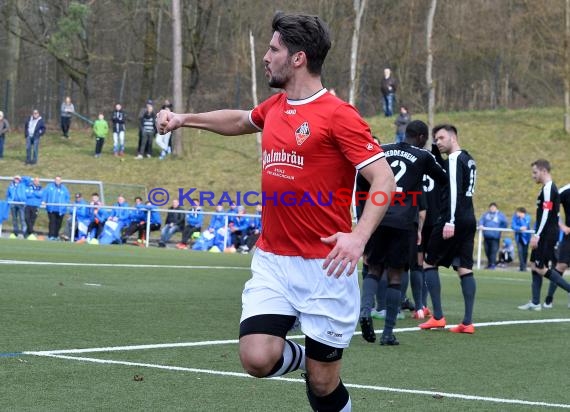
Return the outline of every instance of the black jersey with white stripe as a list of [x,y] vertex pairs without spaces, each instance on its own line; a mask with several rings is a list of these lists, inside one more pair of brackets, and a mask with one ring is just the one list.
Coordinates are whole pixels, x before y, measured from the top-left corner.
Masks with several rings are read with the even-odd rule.
[[560,196],[557,188],[553,181],[545,183],[540,192],[537,198],[536,206],[537,206],[536,212],[535,233],[540,236],[541,235],[548,232],[558,232],[558,220],[560,205]]
[[444,185],[448,182],[445,171],[429,151],[411,145],[405,142],[381,145],[388,163],[393,171],[397,187],[396,192],[391,197],[391,203],[380,225],[409,230],[415,230],[414,224],[417,220],[419,196],[422,191],[422,187],[424,174],[428,175],[438,184]]
[[473,196],[476,183],[476,163],[472,156],[465,150],[458,150],[448,156],[445,162],[445,167],[448,174],[449,182],[449,187],[442,189],[440,217],[442,223],[460,224],[465,225],[476,224],[473,201]]
[[441,196],[440,185],[436,184],[435,180],[428,175],[424,174],[423,179],[422,192],[423,190],[423,197],[426,209],[426,216],[425,220],[424,225],[429,226],[434,226],[437,222],[440,214],[441,204]]
[[560,204],[564,210],[565,214],[565,218],[564,223],[565,225],[570,227],[570,184],[567,184],[559,189],[560,203]]

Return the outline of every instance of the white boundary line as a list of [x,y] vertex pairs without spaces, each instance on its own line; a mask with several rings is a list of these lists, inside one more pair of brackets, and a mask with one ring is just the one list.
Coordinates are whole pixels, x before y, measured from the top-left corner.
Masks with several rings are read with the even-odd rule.
[[[208,346],[228,344],[237,344],[237,339],[228,340],[158,344],[122,346],[93,348],[56,350],[48,351],[26,351],[21,354],[30,355],[103,364],[109,364],[144,367],[149,368],[224,376],[230,376],[244,378],[252,378],[247,374],[243,373],[171,366],[163,365],[82,357],[63,355],[68,354],[127,351],[151,349]],[[454,393],[407,389],[344,383],[348,387],[358,389],[366,389],[376,391],[422,395],[439,396],[458,399],[490,402],[497,403],[570,409],[570,404],[561,404],[513,399],[486,397]],[[36,262],[13,260],[0,260],[0,264],[15,265],[42,265],[65,266],[84,266],[142,268],[200,269],[228,270],[250,270],[250,267],[204,266],[153,265],[147,264],[136,265],[128,264],[98,264],[63,262]],[[570,322],[570,319],[541,319],[537,320],[528,320],[475,323],[475,327],[516,325],[523,324],[552,323]],[[304,380],[290,378],[278,377],[270,379],[288,382],[304,383]],[[395,332],[404,332],[419,331],[419,327],[395,329]],[[507,278],[497,278],[497,280],[520,281],[528,281],[523,279]],[[302,335],[288,337],[292,339],[302,339]],[[356,331],[355,335],[362,334]]]
[[[72,354],[108,352],[131,351],[140,350],[191,347],[209,346],[231,344],[238,344],[238,339],[232,339],[230,340],[220,340],[156,344],[134,345],[124,346],[102,347],[39,351],[25,351],[21,353],[27,355],[47,356],[51,355]],[[556,318],[552,319],[542,319],[520,320],[474,323],[475,327],[503,326],[529,324],[558,323],[563,323],[570,322],[570,318]],[[406,328],[398,328],[393,331],[399,333],[406,332],[415,332],[420,331],[419,327],[410,327]],[[288,336],[288,339],[303,339],[305,335]],[[361,332],[357,331],[354,335],[361,335]],[[445,328],[450,328],[455,325],[449,325]],[[379,333],[383,330],[375,330]]]
[[[69,262],[30,261],[4,259],[0,259],[0,264],[9,265],[37,265],[60,266],[100,267],[112,267],[135,268],[161,268],[184,269],[206,269],[221,270],[225,269],[234,270],[250,270],[249,266],[240,267],[222,266],[193,266],[171,265],[145,264],[115,264],[93,263]],[[485,277],[482,279],[496,281],[523,282],[528,283],[529,279],[518,278],[500,277],[492,276],[494,277]],[[456,274],[440,273],[440,276],[447,277],[456,277]]]
[[136,268],[158,268],[181,269],[208,269],[221,270],[225,269],[234,270],[250,270],[250,267],[213,266],[192,266],[170,265],[146,264],[116,264],[94,263],[66,262],[29,261],[10,260],[0,259],[0,264],[13,265],[40,265],[63,266],[72,266],[95,267],[113,267]]
[[[547,407],[570,409],[570,404],[560,404],[537,401],[530,401],[515,399],[488,397],[463,394],[398,388],[344,383],[346,387],[358,389],[397,393],[402,393],[420,395],[441,396],[449,398],[506,404]],[[41,354],[37,353],[30,353],[38,356],[103,364],[109,364],[140,367],[176,371],[198,373],[221,376],[227,376],[243,378],[253,378],[249,375],[244,373],[182,367],[163,365],[144,363],[101,359],[52,354]],[[288,382],[305,383],[303,379],[278,377],[269,379]]]

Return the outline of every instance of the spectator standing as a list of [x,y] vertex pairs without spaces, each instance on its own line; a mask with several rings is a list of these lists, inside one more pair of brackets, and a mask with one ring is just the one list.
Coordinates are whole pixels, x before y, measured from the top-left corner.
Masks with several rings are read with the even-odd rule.
[[146,109],[141,118],[140,122],[140,126],[141,138],[136,159],[141,159],[145,156],[148,158],[152,157],[152,142],[154,138],[157,133],[156,120],[156,115],[152,103],[147,102]]
[[381,82],[381,92],[383,96],[383,103],[384,113],[387,118],[393,116],[394,107],[395,103],[397,86],[397,81],[392,75],[390,68],[384,68],[384,76]]
[[179,205],[179,199],[173,199],[171,208],[170,206],[169,211],[166,218],[165,224],[161,231],[161,236],[160,240],[158,244],[159,247],[166,247],[166,244],[175,233],[179,232],[184,230],[185,218],[184,214],[176,211],[181,211],[185,210]]
[[38,177],[33,178],[35,179],[28,181],[26,189],[26,202],[24,210],[26,226],[26,230],[25,237],[29,240],[38,240],[34,232],[34,228],[38,213],[38,209],[41,205],[43,190]]
[[49,227],[48,234],[48,240],[57,240],[59,236],[59,232],[62,224],[63,218],[67,211],[67,207],[66,205],[70,203],[70,194],[68,189],[62,182],[61,176],[56,176],[53,182],[48,184],[43,192],[42,201],[42,206],[45,206],[48,216]]
[[524,207],[518,207],[511,221],[511,227],[515,232],[515,241],[517,246],[517,250],[519,262],[519,271],[523,272],[527,271],[528,251],[529,244],[531,237],[531,233],[526,231],[530,230],[531,226],[531,217]]
[[125,140],[125,135],[126,129],[125,124],[126,120],[126,116],[121,104],[117,103],[113,112],[112,116],[113,138],[113,148],[114,156],[124,156]]
[[44,121],[40,114],[38,109],[34,109],[31,115],[26,122],[24,130],[26,139],[26,164],[36,164],[38,160],[40,138],[44,135],[46,130]]
[[507,220],[504,214],[499,211],[496,203],[493,202],[489,204],[488,210],[483,214],[479,220],[479,229],[483,229],[484,247],[487,258],[487,269],[495,269],[496,265],[497,255],[500,245],[501,231],[495,230],[485,230],[484,228],[494,229],[503,228],[507,228]]
[[61,105],[60,114],[61,127],[64,138],[69,138],[69,132],[71,120],[72,113],[75,113],[75,109],[70,97],[68,95],[64,101]]
[[[169,154],[171,153],[171,149],[170,142],[172,132],[166,132],[165,134],[161,134],[157,133],[156,137],[156,141],[158,145],[161,149],[161,151],[159,159],[162,160]],[[170,106],[164,105],[162,108],[163,110],[170,111]]]
[[3,159],[4,153],[5,136],[10,130],[10,126],[8,121],[4,118],[4,114],[1,110],[0,113],[0,159]]
[[10,203],[10,208],[13,227],[13,232],[10,236],[10,238],[15,238],[19,236],[23,237],[26,232],[25,214],[26,190],[26,184],[22,182],[22,178],[18,175],[16,175],[8,187],[6,194],[6,201]]
[[94,122],[93,127],[93,132],[95,136],[96,143],[95,148],[95,157],[98,158],[100,157],[104,143],[109,131],[108,122],[104,119],[104,115],[101,111],[98,116],[98,119]]
[[406,136],[406,130],[407,126],[411,121],[411,116],[408,111],[407,107],[401,105],[400,109],[400,113],[396,119],[394,123],[396,127],[396,132],[395,143],[400,143],[404,141]]

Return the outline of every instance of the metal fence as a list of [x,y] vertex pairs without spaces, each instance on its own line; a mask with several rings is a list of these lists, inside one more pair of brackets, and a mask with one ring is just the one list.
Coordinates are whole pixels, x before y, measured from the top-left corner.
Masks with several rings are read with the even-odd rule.
[[[127,210],[134,211],[140,210],[135,207],[124,207],[101,205],[94,205],[74,203],[67,204],[61,203],[42,203],[41,209],[45,209],[45,206],[62,206],[67,208],[71,221],[71,236],[70,241],[75,242],[75,233],[77,220],[76,217],[78,208],[103,208],[107,210],[119,210],[123,211]],[[195,213],[206,216],[210,216],[220,214],[215,212],[163,209],[155,208],[153,209],[148,209],[146,213],[146,233],[144,246],[148,248],[150,239],[150,232],[151,212],[156,211],[162,214],[165,213],[177,213],[186,214]],[[229,216],[236,216],[232,214],[224,214],[224,226],[228,228],[229,222]],[[239,216],[254,218],[258,218],[260,215],[252,214],[243,214]],[[224,237],[224,245],[227,245],[228,237],[228,233],[226,230]],[[6,202],[9,204],[15,204],[24,205],[24,202]],[[2,235],[3,227],[3,223],[0,222],[0,236]]]

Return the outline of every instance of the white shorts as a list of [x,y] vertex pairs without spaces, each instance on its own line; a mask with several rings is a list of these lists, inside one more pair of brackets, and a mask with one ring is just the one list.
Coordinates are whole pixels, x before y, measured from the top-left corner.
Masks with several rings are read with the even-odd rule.
[[257,248],[251,264],[252,278],[246,282],[242,295],[242,312],[241,321],[255,315],[274,314],[288,315],[298,317],[302,332],[307,336],[321,343],[338,348],[347,348],[355,330],[360,310],[360,293],[357,270],[350,276],[343,274],[339,278],[328,276],[322,266],[324,259],[305,259],[301,257],[282,256],[263,251]]

